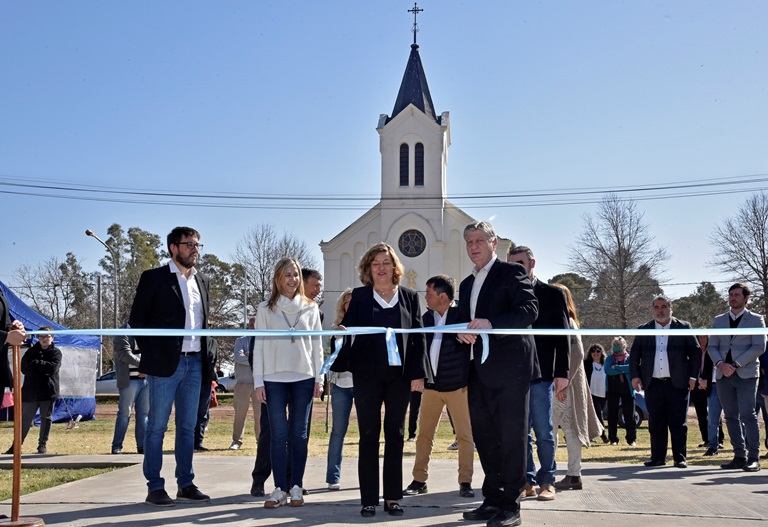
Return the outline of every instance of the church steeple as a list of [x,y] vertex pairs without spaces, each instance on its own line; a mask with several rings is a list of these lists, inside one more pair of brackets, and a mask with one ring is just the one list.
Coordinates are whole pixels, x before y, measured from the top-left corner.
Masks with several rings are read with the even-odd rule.
[[425,74],[420,57],[418,44],[415,43],[411,45],[411,51],[392,114],[389,120],[393,119],[410,104],[414,104],[417,108],[436,121],[437,118]]

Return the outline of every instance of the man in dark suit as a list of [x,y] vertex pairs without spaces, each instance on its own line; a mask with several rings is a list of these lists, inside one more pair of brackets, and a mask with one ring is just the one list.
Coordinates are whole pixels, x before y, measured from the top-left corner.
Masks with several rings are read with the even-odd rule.
[[[403,492],[407,495],[427,493],[428,467],[436,430],[444,408],[450,413],[455,430],[458,447],[458,479],[460,496],[470,498],[476,496],[471,486],[473,472],[474,450],[467,395],[467,381],[469,362],[469,347],[458,342],[453,334],[426,333],[427,343],[425,389],[423,393],[418,421],[418,432],[412,482]],[[454,279],[445,275],[437,275],[427,280],[425,297],[428,310],[423,317],[424,327],[438,327],[458,323],[459,315],[458,307],[453,303],[456,285]]]
[[6,387],[13,388],[12,373],[9,364],[8,353],[10,345],[21,345],[24,341],[26,336],[23,324],[17,320],[11,321],[10,313],[7,302],[0,290],[0,398],[3,391]]
[[[148,481],[148,495],[145,503],[158,506],[171,506],[175,503],[164,490],[164,480],[161,476],[163,440],[172,406],[175,406],[176,438],[175,442],[176,474],[178,486],[177,499],[182,501],[201,502],[210,500],[209,496],[201,493],[193,483],[194,475],[192,464],[194,435],[201,385],[210,386],[216,375],[205,338],[197,335],[183,337],[169,336],[135,336],[142,352],[139,371],[147,375],[150,392],[150,408],[145,440],[144,474]],[[143,272],[139,282],[129,320],[130,327],[138,329],[207,329],[209,279],[195,269],[201,248],[198,231],[188,227],[176,227],[167,235],[167,243],[171,258],[170,264]]]
[[[663,333],[655,335],[640,335],[635,338],[630,353],[630,375],[635,392],[645,388],[645,399],[649,415],[649,429],[651,444],[651,459],[645,462],[645,466],[662,466],[666,464],[668,433],[670,437],[674,464],[677,468],[687,468],[687,412],[689,404],[689,394],[697,381],[701,364],[701,351],[695,336]],[[658,295],[652,300],[653,320],[638,327],[642,329],[671,330],[691,328],[691,323],[673,318],[671,302],[665,295]]]
[[[529,383],[540,376],[534,341],[532,335],[488,335],[489,350],[483,362],[483,339],[477,334],[459,334],[457,339],[472,346],[468,384],[468,401],[474,438],[485,475],[482,490],[485,499],[479,508],[464,513],[465,520],[487,520],[488,527],[507,527],[521,524],[519,499],[526,480]],[[475,266],[470,276],[460,284],[459,321],[468,323],[468,329],[529,329],[538,314],[538,304],[525,268],[520,265],[500,261],[496,257],[497,238],[493,228],[487,221],[467,225],[464,231],[467,253]]]
[[[537,482],[540,487],[538,497],[539,501],[550,501],[555,499],[555,442],[552,419],[553,397],[567,388],[569,381],[568,377],[570,362],[570,338],[566,335],[548,336],[535,334],[536,351],[542,378],[532,381],[530,390],[529,407],[529,420],[527,472],[523,497],[531,497],[537,495],[534,486]],[[539,306],[538,316],[532,327],[536,329],[566,329],[570,328],[565,296],[562,290],[537,279],[534,270],[536,262],[532,250],[524,245],[510,248],[507,258],[508,262],[521,264],[526,270],[531,281]],[[530,429],[535,433],[537,452],[541,468],[536,471],[533,455],[533,436]]]

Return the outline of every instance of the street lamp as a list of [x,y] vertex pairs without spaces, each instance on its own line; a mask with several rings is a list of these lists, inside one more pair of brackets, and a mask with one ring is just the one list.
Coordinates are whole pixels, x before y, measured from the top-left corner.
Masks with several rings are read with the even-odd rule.
[[118,319],[118,255],[111,247],[98,237],[92,230],[89,229],[85,231],[86,235],[94,238],[106,248],[113,256],[113,263],[114,279],[113,283],[114,289],[113,293],[114,297],[114,328],[119,328]]

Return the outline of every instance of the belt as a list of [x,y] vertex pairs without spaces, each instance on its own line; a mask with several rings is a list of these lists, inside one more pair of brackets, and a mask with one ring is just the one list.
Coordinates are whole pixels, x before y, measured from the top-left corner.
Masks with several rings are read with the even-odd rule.
[[190,352],[181,352],[181,355],[187,357],[198,354],[200,353],[196,351],[192,351]]
[[664,381],[671,381],[671,377],[653,377],[653,380]]

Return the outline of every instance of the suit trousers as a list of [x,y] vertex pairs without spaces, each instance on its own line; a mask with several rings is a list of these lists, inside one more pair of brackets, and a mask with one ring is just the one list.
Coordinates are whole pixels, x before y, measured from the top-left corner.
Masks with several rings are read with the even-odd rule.
[[689,390],[685,388],[675,388],[670,380],[662,380],[655,377],[645,389],[645,398],[649,416],[649,429],[651,445],[651,461],[665,461],[667,452],[668,434],[671,439],[671,447],[674,462],[686,461],[687,453],[687,412],[689,404]]
[[706,390],[702,389],[697,386],[690,394],[690,398],[691,402],[694,406],[696,412],[699,429],[703,443],[708,441],[708,407]]
[[383,423],[385,444],[382,476],[383,482],[383,496],[385,500],[402,500],[402,465],[405,418],[410,398],[410,381],[403,378],[400,367],[390,367],[379,377],[363,377],[353,374],[354,392],[354,399],[360,435],[359,446],[358,474],[362,506],[376,506],[379,500],[379,445],[382,422],[381,411],[382,403],[385,409]]
[[22,440],[22,445],[31,427],[39,408],[40,411],[40,429],[38,443],[39,446],[46,446],[49,437],[52,421],[52,416],[55,400],[50,400],[32,401],[28,402],[22,401]]
[[260,423],[261,405],[254,395],[254,391],[253,382],[248,383],[236,383],[234,390],[233,403],[235,415],[234,417],[232,441],[238,445],[242,445],[245,427],[249,406],[252,406],[254,418],[254,438],[258,441],[260,430]]
[[260,406],[260,412],[259,423],[260,431],[258,436],[256,457],[252,477],[253,483],[263,485],[269,477],[272,471],[270,450],[271,438],[267,406],[262,403]]
[[724,376],[717,380],[717,391],[725,416],[725,420],[735,457],[745,457],[756,460],[759,456],[759,427],[755,407],[755,400],[758,382],[758,378],[741,378],[735,373],[729,377]]
[[471,365],[468,384],[468,399],[473,435],[485,476],[482,487],[482,491],[485,498],[484,504],[501,508],[508,511],[519,512],[520,494],[526,482],[529,418],[528,414],[530,384],[527,382],[506,384],[499,388],[492,388],[484,385],[473,366]]
[[446,392],[441,392],[431,389],[425,389],[422,395],[418,426],[414,467],[412,472],[414,480],[423,483],[428,480],[428,468],[430,457],[434,444],[434,436],[442,414],[443,408],[447,407],[452,416],[458,447],[458,483],[471,483],[473,474],[474,448],[468,403],[467,388],[463,387],[457,390]]

